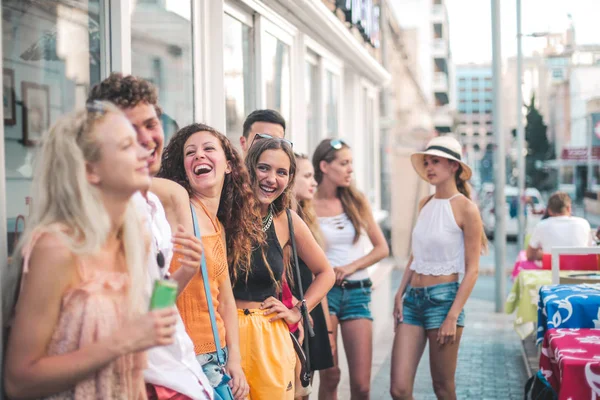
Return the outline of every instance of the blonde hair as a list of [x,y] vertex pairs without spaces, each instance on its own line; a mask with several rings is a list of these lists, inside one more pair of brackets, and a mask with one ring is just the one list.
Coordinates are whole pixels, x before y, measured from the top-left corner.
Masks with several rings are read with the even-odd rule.
[[[31,243],[34,233],[39,232],[50,232],[61,238],[69,250],[78,256],[93,254],[101,250],[106,242],[112,226],[101,196],[101,191],[87,180],[86,168],[88,163],[96,162],[102,158],[98,137],[101,133],[95,127],[110,114],[124,115],[114,104],[106,102],[94,102],[85,109],[73,112],[59,119],[44,136],[35,163],[32,193],[33,199],[33,206],[24,231],[14,251],[12,264],[7,270],[3,280],[4,312],[3,316],[5,324],[12,316],[22,278],[23,248]],[[124,251],[130,279],[129,295],[130,305],[129,311],[133,314],[143,311],[143,288],[147,255],[142,221],[131,198],[124,216],[124,220],[119,232]]]

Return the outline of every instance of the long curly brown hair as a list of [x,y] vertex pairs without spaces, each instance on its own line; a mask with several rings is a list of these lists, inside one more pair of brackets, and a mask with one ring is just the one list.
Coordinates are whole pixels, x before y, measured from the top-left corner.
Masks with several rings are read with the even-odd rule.
[[265,234],[261,231],[262,219],[250,182],[248,173],[240,156],[227,137],[213,128],[204,124],[195,123],[182,128],[173,136],[164,150],[161,168],[157,176],[163,178],[169,179],[183,186],[192,198],[193,190],[187,177],[184,165],[184,147],[186,142],[193,134],[204,131],[210,133],[219,140],[232,172],[226,175],[221,193],[217,217],[224,227],[226,234],[227,257],[231,276],[236,279],[240,271],[247,271],[250,265],[253,246],[265,242]]

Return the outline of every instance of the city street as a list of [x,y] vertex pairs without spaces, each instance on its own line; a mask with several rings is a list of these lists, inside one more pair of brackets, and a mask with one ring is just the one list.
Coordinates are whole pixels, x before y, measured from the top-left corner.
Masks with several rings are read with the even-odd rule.
[[[479,278],[473,293],[466,306],[466,324],[460,349],[456,378],[458,399],[522,399],[527,374],[523,364],[520,341],[512,326],[512,316],[494,313],[494,276],[482,274]],[[388,276],[378,280],[379,283],[373,292],[372,310],[374,315],[374,348],[371,393],[371,399],[389,399],[391,356],[393,337],[392,312],[394,295],[402,276],[402,271],[395,269],[387,272]],[[414,395],[415,399],[435,399],[429,372],[429,361],[426,348],[417,373]],[[350,399],[348,375],[345,355],[341,354],[342,381],[338,399]],[[509,243],[507,250],[507,260],[516,254],[516,243]],[[491,254],[482,259],[493,261],[493,246]],[[510,282],[507,277],[506,290],[510,290]],[[317,399],[316,391],[309,398]],[[318,376],[314,382],[318,386]]]

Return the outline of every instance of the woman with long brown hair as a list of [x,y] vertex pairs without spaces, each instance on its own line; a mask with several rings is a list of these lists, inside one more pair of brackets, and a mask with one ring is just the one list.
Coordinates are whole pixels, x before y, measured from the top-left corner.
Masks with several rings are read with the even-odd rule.
[[[434,391],[438,399],[457,399],[454,379],[459,345],[465,321],[463,308],[477,280],[480,254],[486,248],[486,241],[478,208],[470,199],[470,188],[467,182],[471,175],[471,168],[461,160],[461,145],[452,137],[443,136],[432,139],[424,152],[415,153],[411,157],[413,167],[420,177],[435,187],[435,194],[421,199],[419,215],[412,234],[412,252],[395,299],[394,315],[395,319],[395,334],[392,357],[391,384],[391,395],[396,400],[413,398],[413,387],[416,371],[425,347],[429,341],[429,353]],[[464,273],[461,283],[458,277]]]
[[[350,373],[351,395],[353,399],[369,399],[372,356],[372,316],[370,311],[371,291],[372,284],[367,268],[389,255],[387,243],[380,228],[375,221],[369,205],[364,195],[355,188],[352,179],[352,153],[350,148],[344,141],[337,139],[325,139],[317,147],[313,156],[313,163],[318,189],[314,202],[315,209],[323,235],[327,257],[336,274],[336,284],[327,295],[332,331],[337,342],[337,326],[341,326],[342,335]],[[337,387],[340,381],[340,370],[338,364],[337,345],[334,357],[335,366],[321,372],[319,399],[337,399]],[[372,250],[367,253],[361,237],[363,233],[367,235],[373,246]]]
[[[264,241],[256,243],[251,253],[251,261],[243,268],[234,270],[234,294],[238,311],[240,334],[242,338],[242,364],[250,386],[250,398],[257,400],[283,399],[290,400],[294,398],[294,389],[296,357],[287,324],[299,323],[304,306],[310,311],[318,304],[332,286],[334,277],[324,254],[305,223],[292,211],[288,214],[296,171],[295,159],[289,140],[272,138],[261,138],[253,143],[246,157],[246,163],[251,183],[263,220],[259,225],[266,236]],[[279,299],[284,274],[292,283],[290,271],[290,226],[293,227],[299,257],[303,259],[316,278],[302,300],[289,310]]]
[[[233,378],[230,385],[236,399],[245,399],[248,393],[248,385],[242,369],[237,311],[229,273],[250,264],[250,256],[254,243],[262,243],[264,235],[260,229],[261,219],[256,207],[253,193],[250,188],[248,174],[240,156],[225,136],[207,125],[195,123],[180,129],[173,137],[165,149],[162,166],[158,176],[175,181],[186,189],[197,215],[208,268],[212,298],[215,308],[220,341],[223,345],[227,360],[226,370]],[[180,296],[177,303],[189,335],[193,341],[198,360],[212,385],[216,387],[220,384],[223,377],[217,365],[216,348],[212,332],[202,277],[199,271]],[[175,258],[171,265],[171,270],[176,271],[181,263]]]

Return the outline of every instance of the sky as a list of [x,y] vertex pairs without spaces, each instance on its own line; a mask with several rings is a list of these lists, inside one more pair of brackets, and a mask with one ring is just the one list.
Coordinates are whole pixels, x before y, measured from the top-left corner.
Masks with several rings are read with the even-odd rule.
[[[569,23],[567,15],[571,13],[575,27],[576,44],[600,44],[600,36],[598,19],[600,15],[600,0],[521,0],[522,6],[522,31],[524,35],[536,32],[564,32]],[[450,36],[450,43],[454,64],[475,63],[491,63],[491,0],[446,0],[449,18]],[[499,0],[501,4],[501,29],[502,59],[516,55],[516,0]],[[523,37],[523,51],[525,55],[531,54],[535,49],[542,50],[546,39]]]

